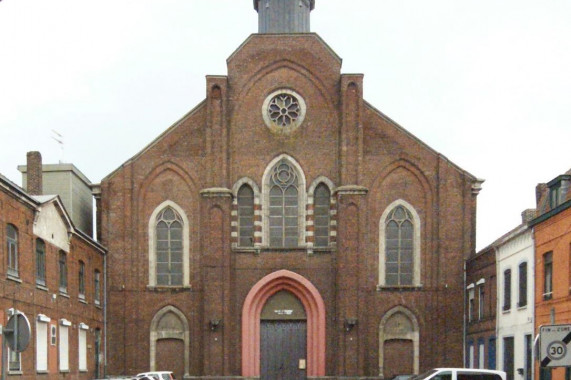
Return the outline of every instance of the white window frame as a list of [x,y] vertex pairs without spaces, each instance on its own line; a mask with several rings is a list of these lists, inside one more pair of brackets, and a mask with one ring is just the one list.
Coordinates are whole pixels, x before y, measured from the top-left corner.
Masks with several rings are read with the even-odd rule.
[[485,344],[483,341],[479,341],[478,346],[478,368],[483,369],[485,368]]
[[468,297],[468,305],[467,316],[468,322],[472,322],[473,320],[474,309],[475,303],[475,298],[474,291],[475,287],[473,283],[467,287]]
[[386,264],[385,260],[386,238],[386,221],[388,216],[396,207],[401,206],[407,209],[413,217],[413,258],[414,262],[412,286],[421,286],[421,220],[415,208],[409,203],[402,199],[398,199],[390,204],[384,211],[379,221],[379,253],[378,251],[379,268],[378,287],[382,287],[386,286]]
[[167,200],[155,208],[149,219],[148,229],[149,243],[148,251],[149,253],[149,286],[153,287],[157,286],[156,273],[156,221],[157,217],[165,208],[170,207],[177,212],[183,221],[183,250],[182,254],[183,258],[183,284],[175,287],[190,287],[190,275],[189,270],[190,260],[189,256],[190,248],[190,226],[188,218],[186,214],[182,208],[172,201]]

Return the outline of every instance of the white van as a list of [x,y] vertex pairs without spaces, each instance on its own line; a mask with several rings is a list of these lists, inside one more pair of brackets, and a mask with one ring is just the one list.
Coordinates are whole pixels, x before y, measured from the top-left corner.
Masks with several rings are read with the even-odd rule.
[[436,368],[412,378],[415,380],[506,380],[506,373],[503,371],[466,368]]

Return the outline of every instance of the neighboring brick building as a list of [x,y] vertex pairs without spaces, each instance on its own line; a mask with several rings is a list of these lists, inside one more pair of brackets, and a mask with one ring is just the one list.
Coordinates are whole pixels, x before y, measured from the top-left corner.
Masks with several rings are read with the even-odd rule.
[[8,372],[10,378],[27,379],[57,379],[61,378],[90,379],[103,375],[104,302],[103,283],[105,248],[75,227],[58,195],[42,195],[41,156],[33,151],[27,162],[32,162],[36,175],[30,182],[32,196],[0,174],[0,256],[3,263],[0,267],[0,318],[4,327],[8,319],[7,310],[14,309],[21,311],[27,316],[31,326],[31,340],[28,348],[20,354],[9,352]]
[[496,369],[496,339],[497,285],[496,250],[494,246],[490,245],[469,258],[466,263],[466,305],[465,310],[466,326],[466,358],[465,367],[470,368],[479,368]]
[[[535,305],[536,309],[535,320],[536,333],[541,325],[558,324],[571,324],[571,178],[571,169],[566,174],[558,176],[547,184],[539,184],[536,189],[537,207],[537,216],[530,224],[534,231],[535,245],[535,280]],[[564,368],[536,371],[536,378],[559,380],[569,379],[569,375]]]
[[389,377],[398,373],[417,373],[436,366],[461,366],[463,362],[463,270],[464,260],[475,251],[476,198],[481,182],[440,155],[362,99],[363,74],[341,74],[341,59],[307,26],[314,0],[253,1],[260,18],[260,33],[252,35],[227,59],[228,75],[206,77],[206,99],[121,167],[103,179],[97,194],[100,241],[108,248],[108,373],[131,374],[148,370],[174,370],[178,378],[205,375],[261,377],[265,379],[343,376]]

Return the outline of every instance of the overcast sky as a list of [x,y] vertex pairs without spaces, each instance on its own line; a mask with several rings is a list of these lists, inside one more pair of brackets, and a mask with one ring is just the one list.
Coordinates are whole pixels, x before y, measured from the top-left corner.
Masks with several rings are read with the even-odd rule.
[[[478,250],[519,224],[521,211],[535,206],[535,184],[548,181],[571,168],[571,0],[317,0],[311,21],[311,30],[319,34],[343,60],[342,73],[364,73],[364,99],[433,148],[470,173],[486,180],[478,199]],[[41,150],[44,163],[73,162],[94,184],[121,165],[202,100],[205,95],[205,75],[226,75],[226,59],[252,33],[257,32],[257,16],[251,0],[0,0],[0,172],[20,185],[21,177],[16,165],[25,164],[26,151]],[[63,136],[64,150],[53,138],[54,130]]]

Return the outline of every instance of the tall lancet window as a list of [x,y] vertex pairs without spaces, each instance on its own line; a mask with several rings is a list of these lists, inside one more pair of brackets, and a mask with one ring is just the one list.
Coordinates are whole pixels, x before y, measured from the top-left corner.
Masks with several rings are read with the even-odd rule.
[[156,221],[156,281],[157,285],[182,285],[183,279],[183,223],[182,219],[174,209],[167,207],[158,214]]
[[293,167],[286,161],[282,159],[272,170],[270,181],[269,202],[269,211],[270,247],[294,247],[298,245],[298,177]]
[[414,231],[413,218],[410,212],[404,206],[396,206],[389,214],[386,220],[386,246],[386,285],[413,285],[413,248],[413,237]]
[[314,195],[314,207],[315,247],[326,247],[329,245],[330,223],[330,193],[329,189],[325,184],[321,183],[316,187]]
[[246,184],[241,186],[237,194],[238,212],[239,238],[239,246],[244,247],[252,247],[254,244],[254,193],[252,189],[249,185]]

